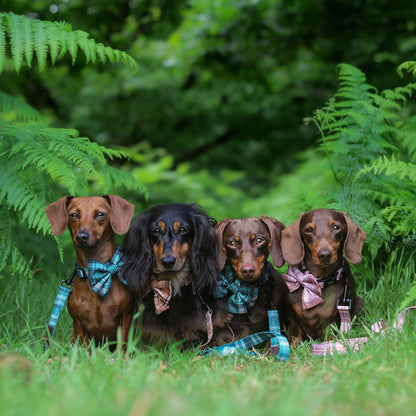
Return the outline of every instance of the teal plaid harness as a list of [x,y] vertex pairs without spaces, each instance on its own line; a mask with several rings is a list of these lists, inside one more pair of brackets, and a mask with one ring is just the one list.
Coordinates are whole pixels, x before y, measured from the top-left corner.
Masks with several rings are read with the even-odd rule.
[[[277,359],[285,361],[288,359],[290,349],[288,341],[281,333],[279,318],[277,309],[277,305],[273,303],[270,293],[270,304],[268,309],[269,331],[255,333],[234,342],[205,350],[202,355],[216,354],[219,355],[227,355],[242,352],[253,355],[256,353],[247,350],[259,344],[269,340],[272,353],[276,355]],[[262,281],[256,284],[249,284],[238,279],[234,274],[231,264],[227,261],[223,271],[218,276],[218,285],[215,294],[215,298],[222,298],[232,293],[228,301],[228,308],[229,312],[237,314],[244,314],[254,305],[258,297],[259,287],[270,283],[271,273],[271,264],[267,262],[265,275]]]
[[[92,288],[97,294],[105,298],[108,294],[112,283],[112,276],[119,273],[124,261],[122,257],[120,248],[118,245],[114,254],[110,261],[104,264],[101,263],[94,260],[89,261],[87,267],[81,267],[76,264],[74,270],[69,278],[62,280],[59,286],[58,292],[51,314],[48,325],[48,330],[46,338],[46,342],[49,347],[49,340],[53,338],[58,319],[65,305],[67,299],[72,290],[71,288],[75,277],[78,273],[79,278],[88,278]],[[127,285],[125,279],[119,276],[120,281]]]

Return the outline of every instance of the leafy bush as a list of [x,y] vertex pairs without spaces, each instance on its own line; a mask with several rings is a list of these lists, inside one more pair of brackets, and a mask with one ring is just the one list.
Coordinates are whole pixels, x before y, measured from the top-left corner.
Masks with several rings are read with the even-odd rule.
[[[129,174],[108,164],[108,160],[121,159],[126,156],[124,152],[108,149],[78,135],[76,130],[51,127],[37,111],[19,99],[0,92],[0,215],[0,272],[17,273],[31,276],[33,269],[33,257],[39,258],[43,257],[44,244],[39,244],[35,235],[40,232],[44,234],[50,233],[50,227],[43,210],[47,204],[66,194],[84,194],[92,190],[104,193],[119,187],[140,191],[145,191],[143,187]],[[53,63],[69,51],[73,62],[78,59],[77,51],[79,47],[84,51],[87,62],[95,62],[97,56],[103,61],[118,62],[135,65],[135,61],[125,53],[97,44],[81,31],[72,32],[69,25],[38,21],[9,13],[0,13],[0,70],[8,70],[9,53],[11,54],[15,71],[19,71],[23,64],[31,65],[34,52],[36,53],[40,70],[46,67],[46,56],[50,56]]]

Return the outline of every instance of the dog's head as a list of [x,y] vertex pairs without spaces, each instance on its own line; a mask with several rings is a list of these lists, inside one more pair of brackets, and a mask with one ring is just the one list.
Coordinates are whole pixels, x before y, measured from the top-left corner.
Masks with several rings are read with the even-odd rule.
[[361,260],[361,252],[366,236],[363,230],[349,218],[348,213],[327,209],[317,209],[306,213],[302,213],[296,221],[285,229],[282,234],[282,250],[285,260],[292,265],[296,265],[302,262],[302,260],[318,266],[325,267],[340,263],[344,251],[346,259],[353,264],[358,264]]
[[81,248],[86,248],[95,247],[98,243],[111,237],[113,231],[117,234],[125,234],[129,227],[134,210],[134,205],[123,199],[114,195],[106,195],[104,196],[79,197],[67,196],[62,198],[46,207],[45,212],[50,223],[54,235],[61,235],[65,230],[68,227],[75,246]]
[[281,267],[284,262],[280,244],[281,233],[284,227],[282,223],[270,217],[263,216],[259,218],[248,218],[231,220],[227,218],[222,221],[217,225],[216,230],[217,241],[218,247],[217,260],[220,271],[224,268],[226,258],[228,258],[238,278],[244,281],[254,281],[263,275],[269,254],[277,267]]
[[192,281],[196,289],[202,292],[212,289],[216,282],[217,271],[216,260],[216,244],[214,228],[215,221],[194,204],[179,204],[171,204],[157,205],[141,213],[133,220],[132,225],[122,245],[122,250],[126,259],[123,274],[129,285],[136,293],[143,294],[148,287],[149,279],[153,276],[160,280],[171,280],[174,287],[178,289],[183,285]]

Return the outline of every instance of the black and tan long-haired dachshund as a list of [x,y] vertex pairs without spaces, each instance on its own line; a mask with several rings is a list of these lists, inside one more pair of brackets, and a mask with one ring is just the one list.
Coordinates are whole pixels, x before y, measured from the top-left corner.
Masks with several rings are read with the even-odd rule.
[[[213,293],[217,281],[216,240],[214,226],[216,221],[194,204],[175,203],[154,206],[135,217],[123,243],[122,250],[126,259],[123,272],[129,286],[142,299],[144,306],[141,329],[144,344],[165,345],[173,342],[184,341],[183,346],[204,342],[211,339],[209,318],[207,312],[212,309],[215,301]],[[214,327],[229,316],[225,313],[222,317],[216,316],[213,323]]]

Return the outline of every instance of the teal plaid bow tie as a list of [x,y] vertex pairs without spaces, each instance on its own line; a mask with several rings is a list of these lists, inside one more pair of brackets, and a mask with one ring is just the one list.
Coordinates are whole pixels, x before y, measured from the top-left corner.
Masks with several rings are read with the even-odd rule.
[[215,298],[221,298],[226,296],[231,293],[231,295],[228,300],[228,308],[229,312],[237,314],[244,314],[254,305],[257,299],[259,290],[259,286],[263,285],[268,280],[270,273],[269,269],[270,265],[269,262],[266,267],[266,273],[261,283],[256,283],[256,284],[244,282],[235,277],[231,264],[227,261],[223,270],[223,271],[218,274],[218,284],[214,294]]
[[[82,267],[76,266],[77,273],[80,278],[88,278],[92,289],[99,295],[105,298],[108,294],[112,283],[112,276],[119,272],[124,262],[121,253],[120,247],[117,246],[114,254],[110,261],[104,264],[94,260],[90,260],[87,267]],[[120,275],[119,278],[123,283],[127,285],[127,283]]]

